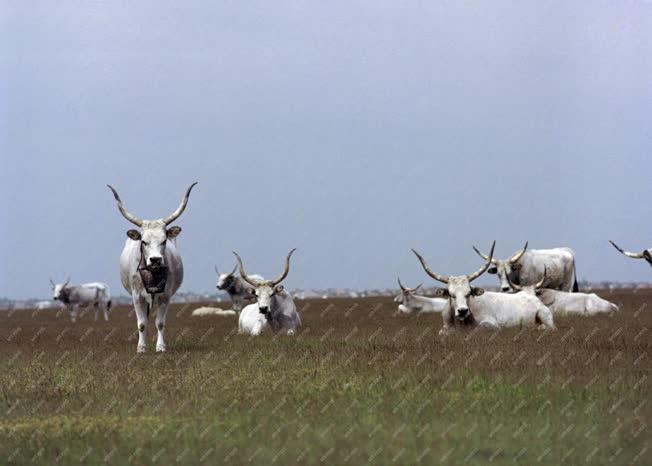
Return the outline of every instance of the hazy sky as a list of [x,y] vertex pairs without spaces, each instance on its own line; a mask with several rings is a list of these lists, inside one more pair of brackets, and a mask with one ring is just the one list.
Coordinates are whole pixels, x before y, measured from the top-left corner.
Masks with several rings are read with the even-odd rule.
[[[276,275],[289,248],[298,247],[287,287],[392,287],[399,272],[407,284],[428,281],[409,248],[420,249],[435,270],[445,274],[469,273],[482,263],[470,247],[475,244],[484,250],[496,238],[498,256],[508,256],[527,239],[534,248],[569,246],[575,249],[580,279],[652,280],[650,265],[622,257],[606,241],[611,238],[632,251],[652,246],[652,3],[643,1],[445,2],[346,1],[342,2],[18,1],[0,1],[0,238],[0,297],[48,296],[48,280],[107,281],[115,294],[122,294],[117,263],[130,225],[118,212],[106,182],[116,186],[129,210],[145,218],[157,218],[174,210],[189,183],[198,180],[186,212],[176,223],[184,228],[178,240],[187,273],[182,290],[214,290],[213,265],[233,266],[232,250],[238,250],[251,272]],[[479,281],[494,284],[494,276]]]

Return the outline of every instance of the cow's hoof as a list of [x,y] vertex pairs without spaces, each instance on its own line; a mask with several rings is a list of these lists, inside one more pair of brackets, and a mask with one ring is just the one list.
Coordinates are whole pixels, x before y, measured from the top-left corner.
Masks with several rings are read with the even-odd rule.
[[146,351],[146,346],[144,345],[138,345],[137,348],[137,353],[145,353]]
[[156,350],[156,352],[166,352],[166,346],[162,345],[157,345]]

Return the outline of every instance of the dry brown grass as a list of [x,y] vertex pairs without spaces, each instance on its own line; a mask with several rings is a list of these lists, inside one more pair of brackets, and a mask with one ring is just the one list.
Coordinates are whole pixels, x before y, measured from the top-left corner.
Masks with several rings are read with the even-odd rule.
[[269,462],[292,463],[477,463],[489,460],[496,464],[649,463],[650,361],[651,291],[621,290],[603,295],[623,307],[617,316],[557,318],[558,332],[516,329],[494,333],[463,333],[439,340],[440,316],[395,316],[395,304],[386,298],[319,300],[298,302],[304,326],[299,337],[266,336],[256,339],[236,335],[236,318],[213,317],[191,318],[192,306],[173,305],[168,318],[168,354],[153,353],[153,318],[150,327],[150,353],[136,356],[136,323],[128,308],[113,309],[110,322],[93,322],[90,312],[73,326],[66,315],[53,311],[0,313],[0,404],[0,463],[119,463],[144,464],[157,460],[163,463]]

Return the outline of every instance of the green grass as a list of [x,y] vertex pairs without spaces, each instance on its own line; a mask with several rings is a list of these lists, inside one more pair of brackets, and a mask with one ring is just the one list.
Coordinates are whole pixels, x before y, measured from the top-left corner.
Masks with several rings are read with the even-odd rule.
[[557,319],[557,333],[512,330],[493,334],[455,335],[442,341],[435,336],[441,324],[439,316],[419,317],[392,316],[393,306],[387,299],[315,301],[302,313],[304,332],[295,338],[265,336],[254,339],[233,334],[234,318],[189,318],[190,309],[176,306],[169,314],[168,354],[135,355],[135,319],[124,309],[115,310],[110,323],[94,323],[88,315],[75,326],[53,312],[19,312],[0,316],[0,464],[209,464],[222,463],[287,464],[415,464],[481,464],[649,464],[650,368],[650,315],[642,306],[652,294],[627,292],[607,297],[624,306],[619,316]]

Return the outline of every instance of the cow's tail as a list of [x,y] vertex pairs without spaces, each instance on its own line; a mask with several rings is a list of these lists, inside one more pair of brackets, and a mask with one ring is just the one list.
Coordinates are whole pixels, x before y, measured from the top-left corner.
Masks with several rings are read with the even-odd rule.
[[579,292],[579,288],[577,280],[577,276],[575,264],[573,263],[574,282],[572,290],[572,292]]

